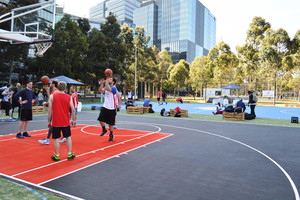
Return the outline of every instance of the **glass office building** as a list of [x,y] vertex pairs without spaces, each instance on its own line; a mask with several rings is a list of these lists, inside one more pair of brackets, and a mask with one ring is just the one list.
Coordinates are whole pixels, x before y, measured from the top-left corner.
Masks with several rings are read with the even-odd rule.
[[133,10],[139,8],[140,2],[136,0],[102,0],[100,3],[90,9],[90,19],[98,21],[103,22],[104,20],[109,14],[111,12],[116,15],[117,20],[121,23],[127,22],[129,23],[133,23]]
[[141,4],[140,8],[134,11],[134,23],[138,26],[144,26],[146,31],[152,36],[152,44],[157,46],[161,50],[166,48],[171,56],[174,63],[178,63],[181,58],[191,63],[195,59],[193,58],[203,55],[208,55],[209,49],[216,45],[216,19],[212,14],[200,1],[196,0],[151,0]]

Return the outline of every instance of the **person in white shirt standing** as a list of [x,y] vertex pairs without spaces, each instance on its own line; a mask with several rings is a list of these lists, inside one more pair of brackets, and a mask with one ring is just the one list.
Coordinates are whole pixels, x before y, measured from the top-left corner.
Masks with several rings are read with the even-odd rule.
[[117,92],[117,90],[115,86],[113,86],[113,80],[111,77],[107,76],[106,81],[104,79],[100,80],[99,94],[100,93],[105,93],[104,103],[99,115],[98,120],[102,128],[102,134],[99,136],[103,136],[108,132],[105,127],[105,123],[109,125],[110,134],[109,137],[109,142],[112,142],[114,137],[113,132],[113,127],[115,123],[116,109],[116,104],[114,96]]

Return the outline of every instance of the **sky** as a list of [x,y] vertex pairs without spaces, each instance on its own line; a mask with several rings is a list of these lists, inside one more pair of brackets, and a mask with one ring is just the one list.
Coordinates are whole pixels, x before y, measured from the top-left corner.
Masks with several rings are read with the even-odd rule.
[[[248,30],[252,21],[255,16],[261,17],[271,24],[271,28],[275,30],[282,28],[288,32],[290,39],[294,37],[296,32],[300,29],[300,0],[200,0],[205,7],[209,9],[211,13],[217,18],[216,33],[216,42],[224,41],[226,43],[231,47],[232,51],[236,52],[236,46],[242,46],[245,42],[247,30]],[[76,15],[82,17],[89,17],[89,8],[94,6],[103,0],[57,0],[58,5],[64,5],[64,11],[67,13]]]

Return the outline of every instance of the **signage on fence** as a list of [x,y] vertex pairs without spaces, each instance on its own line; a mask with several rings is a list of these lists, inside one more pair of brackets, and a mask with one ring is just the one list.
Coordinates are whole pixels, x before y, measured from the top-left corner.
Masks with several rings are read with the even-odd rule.
[[207,89],[206,90],[206,95],[207,97],[216,96],[221,96],[221,91],[222,90],[213,88],[209,88]]
[[274,91],[272,90],[263,90],[263,95],[261,96],[266,97],[274,97]]

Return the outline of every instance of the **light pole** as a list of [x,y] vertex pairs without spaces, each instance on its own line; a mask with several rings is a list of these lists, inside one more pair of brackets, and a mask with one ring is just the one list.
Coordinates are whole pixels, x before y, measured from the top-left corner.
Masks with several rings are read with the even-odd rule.
[[134,91],[134,98],[136,101],[136,72],[137,68],[136,70],[137,66],[137,39],[136,37],[135,46],[135,71],[134,86],[135,90]]

